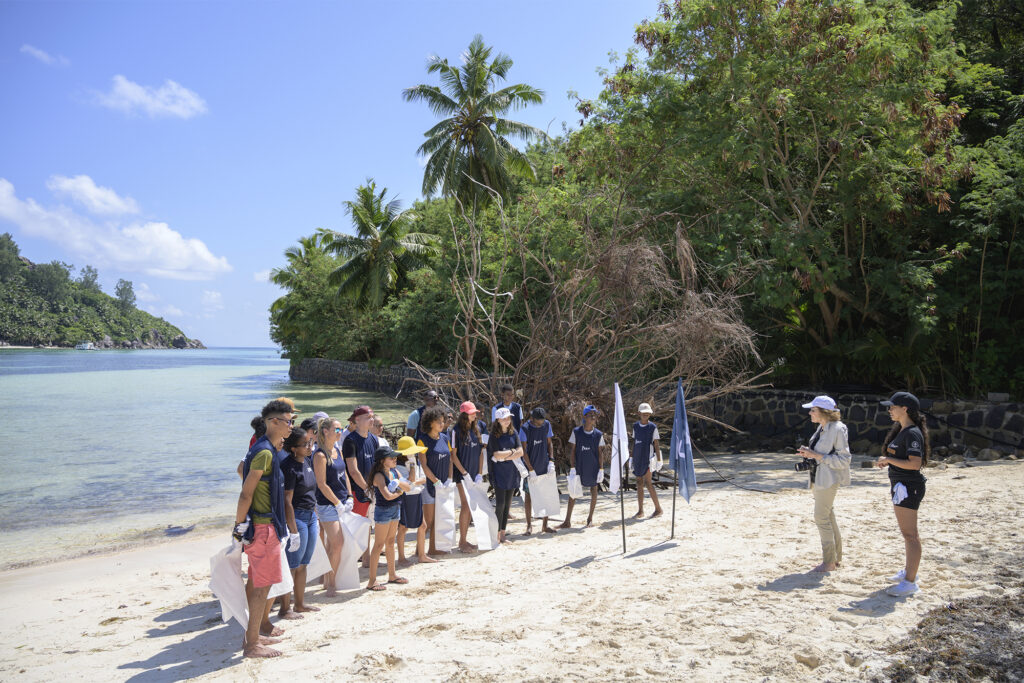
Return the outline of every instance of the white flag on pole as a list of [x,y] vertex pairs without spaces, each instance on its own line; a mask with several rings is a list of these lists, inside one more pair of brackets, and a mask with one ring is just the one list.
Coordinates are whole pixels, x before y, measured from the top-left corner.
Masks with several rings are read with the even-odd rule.
[[629,456],[629,438],[627,433],[621,394],[618,382],[614,384],[615,399],[615,407],[613,427],[611,468],[609,486],[610,492],[615,493],[620,490],[623,464]]

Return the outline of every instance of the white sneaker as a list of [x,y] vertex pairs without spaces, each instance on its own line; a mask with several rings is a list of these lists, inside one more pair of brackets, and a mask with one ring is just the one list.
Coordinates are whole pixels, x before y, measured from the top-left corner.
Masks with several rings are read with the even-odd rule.
[[905,578],[906,574],[905,573],[905,569],[900,569],[895,575],[888,577],[888,581],[893,583],[897,583],[902,582]]
[[904,597],[912,595],[919,591],[918,585],[914,582],[909,582],[904,579],[897,584],[886,589],[887,594],[894,597]]

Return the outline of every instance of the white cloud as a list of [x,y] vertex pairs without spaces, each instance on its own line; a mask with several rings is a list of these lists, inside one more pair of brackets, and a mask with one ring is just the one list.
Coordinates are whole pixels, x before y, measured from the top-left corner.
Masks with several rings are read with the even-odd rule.
[[18,199],[13,184],[0,177],[0,220],[15,224],[31,236],[40,237],[59,244],[75,256],[98,266],[112,266],[123,271],[138,272],[157,277],[181,280],[207,280],[233,269],[226,258],[214,256],[204,242],[195,238],[186,238],[163,222],[135,222],[124,224],[114,221],[99,223],[64,206],[51,208],[42,206],[33,199]]
[[208,310],[219,310],[224,308],[223,299],[221,292],[208,290],[203,290],[201,300],[202,306]]
[[61,55],[51,55],[45,51],[28,44],[23,44],[20,49],[21,53],[26,54],[49,66],[67,66],[71,63],[67,58]]
[[68,197],[80,203],[92,213],[105,215],[134,214],[139,212],[139,208],[135,200],[129,197],[121,197],[110,188],[98,186],[88,175],[79,175],[72,177],[53,175],[47,182],[47,186],[55,195]]
[[147,310],[153,315],[160,317],[174,316],[179,317],[185,316],[185,312],[173,305],[169,304],[160,308],[152,305],[146,307]]
[[96,94],[96,102],[103,106],[130,114],[142,111],[152,118],[163,117],[175,117],[185,119],[207,112],[206,102],[196,93],[174,81],[167,79],[161,87],[144,86],[129,80],[122,75],[114,75],[110,92]]
[[140,282],[134,285],[134,292],[138,301],[143,302],[153,302],[159,299],[151,290],[147,283],[143,282]]
[[265,283],[270,282],[270,274],[272,270],[268,269],[253,272],[253,278],[255,282]]

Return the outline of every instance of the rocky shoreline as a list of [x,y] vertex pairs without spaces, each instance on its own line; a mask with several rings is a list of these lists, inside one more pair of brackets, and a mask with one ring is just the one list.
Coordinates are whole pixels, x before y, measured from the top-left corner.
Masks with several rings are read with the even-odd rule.
[[[129,340],[113,340],[108,334],[99,340],[82,340],[93,342],[95,349],[109,350],[114,349],[148,350],[163,349],[206,349],[205,345],[198,339],[189,339],[182,334],[177,335],[172,338],[168,339],[156,329],[150,329],[135,339]],[[0,340],[0,348],[72,349],[75,345],[61,346],[27,345],[23,346],[4,340]]]

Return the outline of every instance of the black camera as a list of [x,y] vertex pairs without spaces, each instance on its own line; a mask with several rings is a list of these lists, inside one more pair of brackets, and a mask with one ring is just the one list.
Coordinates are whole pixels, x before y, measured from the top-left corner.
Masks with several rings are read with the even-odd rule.
[[803,458],[801,462],[795,463],[795,470],[799,472],[807,471],[814,472],[818,465],[817,460],[810,458]]

